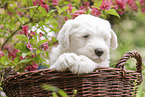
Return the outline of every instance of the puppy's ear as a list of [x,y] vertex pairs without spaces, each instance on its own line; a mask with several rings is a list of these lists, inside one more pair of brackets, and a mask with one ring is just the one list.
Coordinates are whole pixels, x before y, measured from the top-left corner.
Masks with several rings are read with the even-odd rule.
[[118,45],[117,41],[117,37],[114,31],[111,29],[111,40],[110,47],[115,50],[116,49]]
[[61,30],[60,30],[58,34],[57,39],[59,42],[59,43],[64,49],[68,49],[69,47],[70,40],[69,39],[70,34],[73,22],[73,20],[70,20],[66,21],[66,22],[63,26]]

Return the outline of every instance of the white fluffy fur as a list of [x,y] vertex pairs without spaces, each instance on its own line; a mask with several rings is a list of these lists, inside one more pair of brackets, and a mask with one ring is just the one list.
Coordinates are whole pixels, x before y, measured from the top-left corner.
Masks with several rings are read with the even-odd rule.
[[[68,69],[69,70],[73,73],[76,74],[88,73],[92,72],[95,68],[99,66],[102,67],[109,67],[109,60],[110,56],[109,51],[110,47],[114,49],[116,49],[117,45],[117,37],[113,30],[112,30],[109,22],[108,21],[94,16],[84,14],[79,16],[74,19],[66,21],[66,22],[58,34],[58,36],[57,38],[59,42],[59,44],[57,47],[53,48],[50,54],[50,69],[55,69],[58,71],[64,71]],[[100,48],[105,52],[99,57],[97,56],[94,51],[94,50],[98,48]],[[87,35],[89,36],[86,38],[83,37]]]

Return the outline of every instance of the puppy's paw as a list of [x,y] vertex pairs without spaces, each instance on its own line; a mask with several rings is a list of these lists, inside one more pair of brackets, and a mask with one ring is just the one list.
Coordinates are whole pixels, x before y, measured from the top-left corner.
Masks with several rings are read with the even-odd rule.
[[70,67],[70,71],[75,74],[78,74],[89,73],[93,72],[96,67],[98,66],[97,63],[96,63],[87,57],[83,55],[79,55],[81,56],[78,56],[75,60],[74,64]]
[[71,67],[74,63],[75,60],[73,59],[76,59],[77,55],[73,53],[65,53],[61,55],[60,55],[56,62],[51,66],[50,67],[49,69],[54,69],[58,71],[64,71],[70,68],[71,68]]

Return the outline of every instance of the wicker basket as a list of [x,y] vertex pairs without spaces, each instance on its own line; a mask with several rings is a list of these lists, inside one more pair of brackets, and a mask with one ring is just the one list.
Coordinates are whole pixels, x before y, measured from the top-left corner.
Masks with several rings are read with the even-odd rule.
[[[41,70],[30,72],[23,73],[8,77],[8,78],[3,81],[3,85],[2,86],[4,91],[8,97],[52,97],[52,91],[47,91],[49,90],[42,89],[41,85],[45,83],[46,84],[53,85],[64,90],[70,97],[72,97],[74,88],[76,91],[77,89],[77,95],[76,93],[75,97],[132,97],[136,95],[138,86],[142,81],[142,61],[141,56],[136,52],[134,52],[130,51],[132,52],[127,52],[118,62],[115,68],[108,68],[110,67],[102,68],[96,68],[94,72],[89,74],[75,75],[68,71],[64,72],[58,72],[54,70],[44,69],[46,70]],[[124,69],[124,65],[127,60],[132,57],[136,59],[137,61],[136,68],[136,72],[132,71],[127,71]]]

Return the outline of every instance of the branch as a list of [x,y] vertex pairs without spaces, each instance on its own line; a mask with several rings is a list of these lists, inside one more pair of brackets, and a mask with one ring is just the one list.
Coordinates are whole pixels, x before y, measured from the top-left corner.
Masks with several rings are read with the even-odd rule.
[[[2,51],[4,47],[4,45],[17,33],[21,28],[22,30],[22,26],[21,26],[11,34],[6,40],[3,44],[1,48]],[[38,6],[35,11],[31,18],[30,18],[28,22],[27,22],[22,25],[25,25],[33,21],[33,17],[36,13],[38,8],[40,7]],[[41,22],[41,19],[40,20]]]
[[[11,34],[6,40],[3,44],[1,48],[2,51],[4,46],[16,33],[21,29],[22,29],[22,26],[21,26]],[[22,25],[25,25],[31,22],[31,20],[27,22]]]
[[[17,35],[17,33],[21,28],[22,30],[22,26],[21,26],[11,34],[3,44],[1,48],[2,51],[4,46],[16,33]],[[41,21],[41,20],[45,20],[47,18],[45,17],[41,18],[39,21],[38,19],[34,20],[32,18],[27,22],[22,25],[25,25],[32,22],[35,23],[37,23]]]

